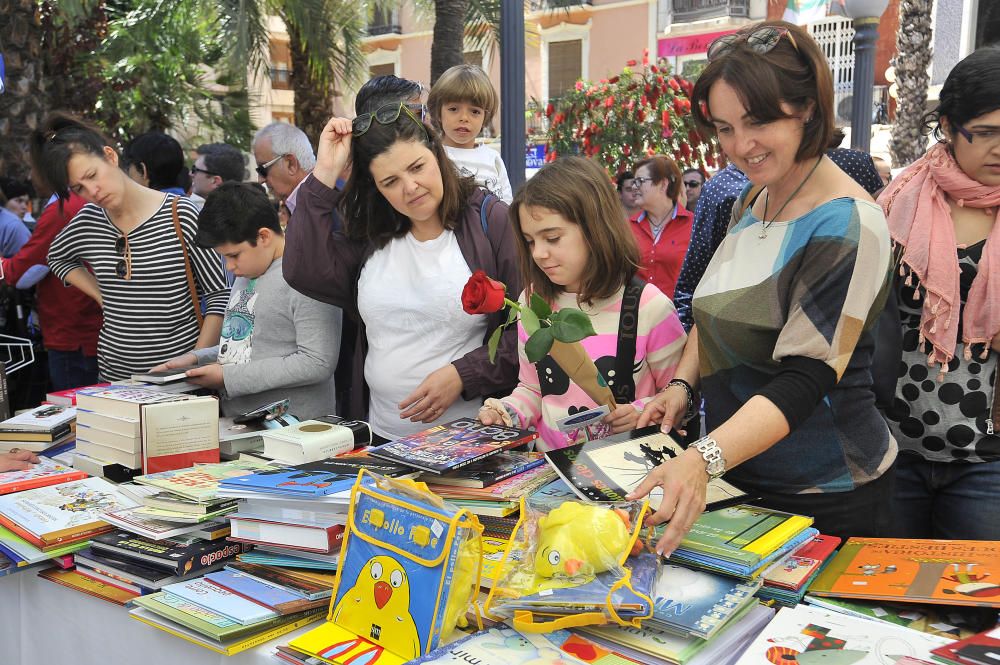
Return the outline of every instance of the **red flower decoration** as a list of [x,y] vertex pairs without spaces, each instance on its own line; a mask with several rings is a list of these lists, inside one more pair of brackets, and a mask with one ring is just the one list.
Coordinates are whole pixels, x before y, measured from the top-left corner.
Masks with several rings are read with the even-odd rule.
[[626,66],[629,67],[634,67],[638,64],[636,60],[635,59],[631,59],[626,62]]
[[551,117],[554,112],[554,105],[550,102],[546,107],[546,112],[545,110],[546,117]]
[[477,270],[470,278],[463,290],[461,298],[463,308],[466,313],[473,314],[487,314],[500,311],[504,307],[505,287],[503,283],[490,279],[483,270]]
[[661,113],[661,123],[664,129],[669,128],[670,122],[670,114],[668,109],[664,109]]
[[614,104],[614,98],[609,96],[605,100],[604,104],[605,108],[609,108],[607,109],[613,108]]
[[679,92],[681,88],[679,84],[675,78],[670,78],[668,83],[671,88],[674,92]]

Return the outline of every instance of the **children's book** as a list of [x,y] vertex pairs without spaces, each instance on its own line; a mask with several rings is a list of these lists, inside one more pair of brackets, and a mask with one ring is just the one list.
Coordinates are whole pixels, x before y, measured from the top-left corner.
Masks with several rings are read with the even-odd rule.
[[780,663],[849,663],[853,665],[884,665],[908,657],[931,661],[930,651],[951,641],[947,639],[892,625],[825,611],[804,605],[799,605],[793,608],[782,608],[738,661],[739,665],[774,665]]
[[356,474],[348,475],[321,470],[311,471],[301,469],[297,467],[287,467],[260,470],[250,474],[220,480],[220,487],[274,494],[317,496],[323,496],[340,493],[351,488],[356,480]]
[[235,460],[228,462],[197,465],[191,468],[167,471],[136,477],[136,482],[156,487],[195,501],[209,501],[215,499],[220,480],[249,474],[259,470],[274,468],[270,463],[256,460]]
[[251,552],[240,556],[238,563],[231,563],[226,566],[228,570],[238,573],[246,578],[255,579],[263,583],[278,587],[298,597],[308,600],[329,599],[332,594],[332,586],[335,581],[335,576],[331,575],[325,578],[313,579],[312,575],[308,578],[297,575],[295,569],[247,563],[244,558]]
[[794,590],[800,589],[820,568],[827,559],[831,556],[841,541],[840,537],[822,535],[818,535],[797,548],[790,554],[775,563],[762,573],[763,582],[766,586]]
[[138,562],[143,565],[151,565],[179,576],[188,575],[234,558],[251,547],[241,543],[221,541],[198,541],[188,544],[183,544],[170,540],[157,541],[122,530],[112,532],[94,537],[91,541],[91,548],[104,556],[106,552],[115,557],[123,557],[129,560]]
[[432,480],[435,485],[444,485],[460,487],[479,488],[489,487],[503,480],[522,473],[545,464],[545,456],[540,453],[505,451],[475,464],[464,467],[456,471],[434,477]]
[[748,604],[756,602],[754,595],[760,587],[760,580],[748,583],[729,577],[665,563],[660,571],[651,595],[654,602],[653,617],[643,625],[667,630],[683,635],[691,635],[709,640]]
[[933,649],[932,654],[945,662],[961,665],[996,665],[1000,660],[1000,626],[964,639]]
[[126,605],[139,595],[135,592],[126,590],[120,587],[85,576],[74,570],[63,570],[56,568],[49,568],[38,573],[39,577],[121,606]]
[[243,625],[251,625],[280,615],[280,613],[261,604],[243,597],[211,582],[204,578],[199,578],[164,586],[162,591],[210,610]]
[[882,601],[846,599],[814,596],[806,594],[803,599],[805,603],[824,610],[841,613],[861,618],[880,621],[951,639],[957,639],[971,636],[983,628],[975,623],[980,614],[956,611],[956,607],[948,606],[919,605],[911,603],[890,603]]
[[131,508],[109,511],[102,514],[101,519],[116,527],[130,531],[153,539],[160,540],[171,538],[204,528],[209,525],[194,523],[188,524],[165,522],[149,517],[139,512],[145,509],[141,506]]
[[[622,501],[627,494],[641,483],[653,468],[683,452],[684,448],[670,436],[659,431],[658,425],[547,452],[545,456],[550,465],[581,499],[593,501]],[[712,511],[749,500],[746,493],[720,478],[709,482],[706,496],[707,510]],[[662,499],[662,489],[657,488],[649,495],[650,507],[655,510]]]
[[678,550],[710,555],[728,561],[751,565],[757,563],[809,527],[814,518],[746,505],[739,505],[703,513],[698,519],[684,538]]
[[493,425],[484,425],[475,419],[464,418],[435,426],[416,434],[374,447],[370,451],[371,455],[410,466],[430,473],[441,474],[471,464],[508,449],[523,445],[537,438],[537,432]]
[[99,553],[89,548],[74,553],[74,559],[77,564],[87,566],[95,570],[133,583],[151,589],[158,589],[164,585],[182,581],[176,576],[151,566],[145,566],[140,564],[109,556],[102,556],[104,552]]
[[925,540],[850,538],[830,563],[808,588],[812,595],[924,603],[1000,607],[1000,541]]
[[412,661],[412,665],[439,665],[476,663],[482,665],[509,665],[517,663],[529,663],[533,665],[581,665],[585,662],[545,641],[533,640],[528,636],[506,626],[500,626],[478,632],[446,645]]
[[39,457],[39,463],[26,470],[20,470],[0,472],[0,494],[8,494],[36,488],[59,484],[75,480],[86,478],[87,474],[54,461],[47,457]]
[[0,526],[0,551],[16,562],[18,567],[22,567],[68,555],[87,547],[87,541],[82,540],[43,551],[23,538],[8,529]]
[[112,530],[112,526],[100,519],[101,515],[110,510],[135,507],[139,505],[117,490],[114,485],[101,478],[86,478],[58,485],[38,488],[0,497],[0,523],[16,533],[44,551],[97,534]]
[[296,468],[305,471],[326,471],[332,473],[348,475],[355,477],[360,469],[367,469],[372,472],[383,476],[396,478],[416,476],[417,472],[410,466],[403,464],[392,462],[368,455],[367,450],[356,450],[349,454],[340,455],[332,458],[296,465]]
[[265,606],[283,615],[291,614],[312,609],[325,608],[329,602],[324,598],[309,600],[292,593],[280,586],[265,582],[237,571],[226,569],[207,574],[204,578],[211,583],[246,599]]
[[503,502],[501,501],[518,501],[521,496],[529,495],[550,482],[556,477],[555,472],[547,465],[543,464],[483,488],[442,485],[437,482],[437,476],[429,477],[425,476],[420,479],[429,483],[435,493],[445,498]]

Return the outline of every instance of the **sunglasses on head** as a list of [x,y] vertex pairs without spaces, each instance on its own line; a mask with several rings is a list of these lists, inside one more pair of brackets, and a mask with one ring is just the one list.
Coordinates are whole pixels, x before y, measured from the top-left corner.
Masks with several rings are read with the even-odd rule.
[[116,254],[122,257],[117,262],[115,266],[115,273],[120,279],[131,280],[131,254],[127,236],[121,236],[115,240],[115,248]]
[[[423,128],[424,124],[422,120],[425,114],[425,108],[422,104],[407,102],[396,102],[380,107],[371,113],[364,113],[356,117],[352,123],[352,133],[354,137],[359,137],[368,132],[374,122],[384,125],[394,124],[403,113]],[[419,117],[415,114],[419,112]]]
[[799,48],[792,33],[786,28],[773,26],[764,26],[746,33],[736,33],[722,36],[714,40],[709,46],[707,52],[707,60],[712,61],[733,51],[741,42],[745,42],[748,48],[759,55],[763,55],[773,50],[783,37],[787,36],[794,49],[798,52]]

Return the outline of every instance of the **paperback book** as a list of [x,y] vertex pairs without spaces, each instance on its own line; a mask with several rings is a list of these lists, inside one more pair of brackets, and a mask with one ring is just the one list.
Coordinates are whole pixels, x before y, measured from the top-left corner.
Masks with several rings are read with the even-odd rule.
[[39,458],[39,463],[26,470],[19,470],[0,472],[0,495],[13,493],[36,488],[60,484],[70,481],[86,478],[87,474],[83,472],[61,464],[45,456]]
[[500,626],[487,629],[473,634],[439,648],[410,662],[414,665],[437,665],[477,663],[483,665],[507,665],[511,663],[531,663],[531,665],[581,665],[585,662],[556,647],[550,643],[543,643],[532,639],[507,626]]
[[215,499],[220,480],[249,474],[259,470],[273,468],[268,462],[253,460],[235,460],[216,464],[201,464],[188,469],[173,470],[136,477],[135,482],[156,487],[195,501],[209,501]]
[[46,395],[46,402],[57,405],[72,406],[76,406],[76,396],[78,392],[85,390],[106,388],[110,386],[110,383],[99,383],[88,386],[84,386],[58,391],[51,392]]
[[18,567],[22,567],[68,555],[86,547],[88,543],[84,540],[77,541],[44,551],[8,529],[0,526],[0,551],[16,562]]
[[16,440],[25,435],[31,434],[46,437],[50,441],[56,439],[70,431],[71,423],[76,419],[76,408],[57,405],[41,405],[28,411],[14,416],[0,422],[0,439],[9,440]]
[[453,472],[434,477],[432,482],[437,485],[443,485],[474,488],[484,488],[492,486],[501,481],[545,464],[545,457],[542,453],[505,451],[480,462],[462,468]]
[[209,525],[196,523],[186,524],[167,522],[148,517],[140,513],[143,508],[139,506],[130,508],[105,512],[100,519],[116,527],[130,531],[143,536],[157,540],[164,540],[210,527]]
[[766,586],[795,590],[801,589],[807,580],[814,576],[826,560],[833,555],[834,551],[841,542],[839,537],[823,535],[818,535],[802,545],[793,552],[768,568],[762,575],[763,581]]
[[251,625],[280,615],[277,611],[238,595],[220,586],[213,584],[203,577],[165,586],[163,592],[174,595],[225,617],[242,625]]
[[922,603],[1000,607],[1000,546],[1000,542],[989,541],[850,538],[830,563],[808,588],[812,595]]
[[944,645],[932,650],[932,654],[940,661],[957,665],[996,665],[1000,660],[1000,627],[989,630],[959,641]]
[[301,496],[324,496],[349,491],[353,486],[357,475],[347,475],[321,470],[310,471],[296,467],[259,470],[250,474],[220,480],[220,488],[249,490],[255,492]]
[[85,576],[74,570],[64,570],[56,568],[49,568],[38,573],[39,577],[118,605],[124,606],[136,598],[138,594],[120,587]]
[[[592,501],[623,501],[625,496],[642,482],[649,472],[664,461],[676,457],[685,449],[670,436],[659,431],[658,425],[645,428],[547,452],[544,456],[555,471],[580,498]],[[728,506],[746,502],[750,497],[744,492],[720,478],[709,482],[706,497],[706,510],[711,511]],[[649,497],[650,507],[655,510],[662,499],[662,490],[656,487]]]
[[100,519],[102,514],[110,510],[135,507],[139,505],[118,491],[116,487],[104,479],[96,478],[87,478],[58,485],[39,488],[0,497],[0,523],[16,533],[44,551],[75,541],[112,530],[112,526]]
[[678,550],[710,555],[723,560],[753,566],[809,527],[814,522],[812,518],[754,506],[739,505],[703,513],[685,536]]
[[219,405],[217,398],[205,396],[188,399],[181,402],[164,402],[143,405],[141,425],[142,435],[142,466],[144,473],[148,474],[178,469],[186,469],[195,464],[218,463],[220,459],[218,433]]
[[271,609],[283,615],[319,608],[326,608],[328,602],[326,598],[311,600],[302,597],[278,585],[263,581],[232,569],[225,569],[204,575],[205,580],[241,597]]
[[746,605],[756,602],[754,595],[761,585],[760,581],[746,582],[725,576],[664,563],[651,594],[654,602],[653,617],[643,625],[670,631],[682,635],[691,635],[708,640],[743,610]]
[[102,555],[107,556],[123,557],[142,564],[155,566],[172,574],[182,576],[207,569],[216,564],[234,559],[239,554],[250,549],[250,546],[239,543],[224,541],[199,541],[192,543],[180,543],[170,540],[159,541],[141,536],[122,530],[96,536],[91,541],[91,548]]
[[538,437],[536,432],[494,425],[483,425],[474,419],[464,418],[435,426],[413,435],[401,438],[371,449],[371,455],[410,466],[430,473],[441,474],[476,462],[506,450],[526,444]]
[[329,599],[332,594],[332,586],[335,579],[333,575],[328,578],[318,578],[314,572],[306,577],[301,574],[306,571],[262,565],[256,565],[245,562],[243,558],[256,552],[240,555],[238,562],[227,564],[226,568],[249,578],[280,587],[292,594],[307,600]]

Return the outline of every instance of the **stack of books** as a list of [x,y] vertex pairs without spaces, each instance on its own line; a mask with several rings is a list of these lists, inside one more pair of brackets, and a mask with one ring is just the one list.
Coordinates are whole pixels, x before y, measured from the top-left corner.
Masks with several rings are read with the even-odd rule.
[[[670,557],[671,562],[689,567],[721,573],[745,580],[755,579],[772,563],[805,542],[818,535],[818,531],[810,527],[814,518],[746,505],[739,505],[703,513],[682,540],[681,544]],[[660,538],[663,526],[657,529],[655,537]]]
[[931,653],[935,660],[948,665],[996,665],[1000,651],[1000,627],[995,627],[988,630],[958,641],[932,649]]
[[40,456],[39,462],[28,469],[0,472],[0,495],[9,494],[86,478],[86,473],[64,465],[48,457]]
[[[439,483],[439,479],[428,474],[420,478],[427,483],[429,489],[458,507],[466,508],[482,517],[507,517],[518,513],[520,497],[531,494],[555,479],[555,472],[543,463],[481,488]],[[502,459],[508,455],[531,455],[527,453],[505,453],[497,456],[497,463],[492,457],[481,463],[484,470],[488,469],[487,473],[503,473],[509,467]],[[469,475],[474,478],[482,478],[486,475],[483,470],[478,470]],[[462,475],[460,470],[455,477]]]
[[89,389],[105,388],[111,385],[110,383],[99,383],[91,385],[51,392],[46,395],[45,403],[49,404],[75,407],[77,405],[76,398],[78,392]]
[[73,440],[76,417],[76,408],[56,405],[43,405],[0,422],[0,452],[6,452],[15,448],[40,453],[57,449]]
[[763,600],[773,600],[782,605],[792,607],[801,602],[806,593],[808,587],[831,559],[842,539],[832,536],[818,535],[804,543],[783,558],[777,561],[762,573],[763,585],[757,595]]
[[661,569],[651,595],[654,602],[653,616],[642,623],[644,627],[665,631],[684,637],[694,637],[709,641],[733,620],[742,617],[757,602],[754,595],[761,586],[761,581],[745,582],[733,578],[704,571],[694,570],[671,564],[665,564]]
[[84,389],[77,393],[78,422],[75,466],[95,475],[122,482],[142,473],[185,468],[197,463],[218,462],[218,402],[213,398],[171,394],[139,388],[112,386],[107,388]]

